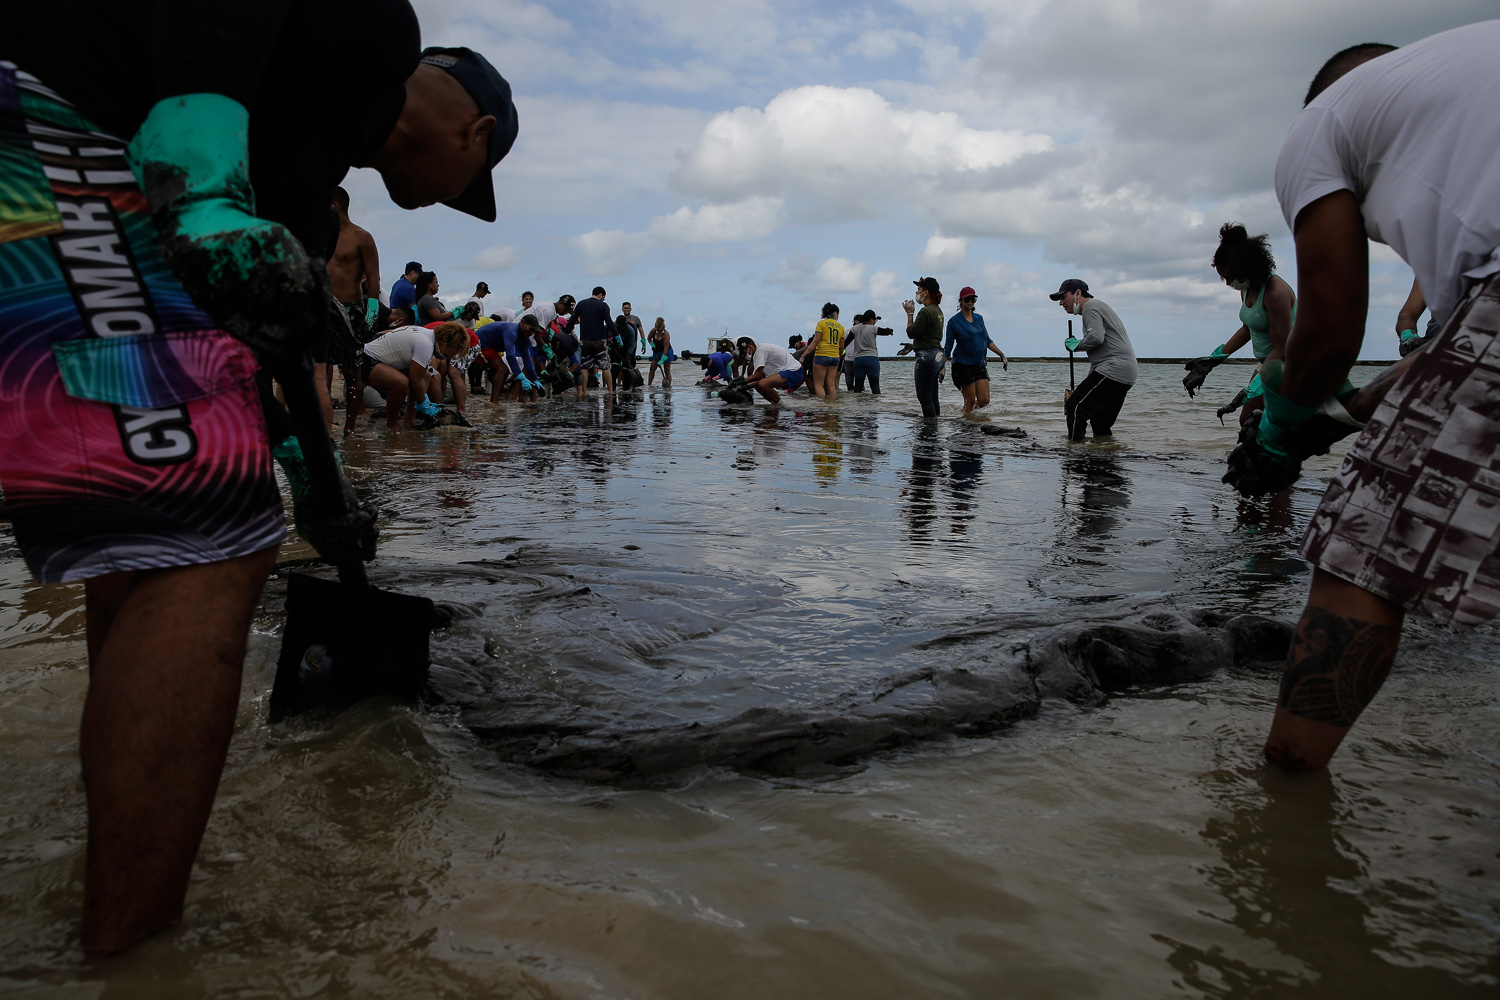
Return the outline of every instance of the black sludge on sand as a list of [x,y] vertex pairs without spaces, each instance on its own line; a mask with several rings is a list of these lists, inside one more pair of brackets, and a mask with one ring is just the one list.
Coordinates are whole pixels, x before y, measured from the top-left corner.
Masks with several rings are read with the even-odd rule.
[[1199,681],[1225,670],[1278,670],[1291,638],[1291,623],[1254,615],[1230,616],[1204,611],[1153,613],[1099,607],[1094,621],[1064,623],[1036,613],[1008,614],[919,640],[892,633],[887,652],[814,669],[787,670],[773,645],[728,657],[724,649],[745,645],[745,633],[788,613],[779,582],[637,567],[623,557],[585,567],[566,566],[544,547],[526,547],[501,560],[462,564],[401,563],[371,568],[378,583],[430,595],[450,625],[432,635],[433,664],[425,697],[428,711],[453,714],[485,750],[504,760],[587,781],[643,784],[707,766],[789,775],[849,764],[871,754],[937,738],[987,735],[1036,715],[1049,703],[1088,706],[1133,687]]

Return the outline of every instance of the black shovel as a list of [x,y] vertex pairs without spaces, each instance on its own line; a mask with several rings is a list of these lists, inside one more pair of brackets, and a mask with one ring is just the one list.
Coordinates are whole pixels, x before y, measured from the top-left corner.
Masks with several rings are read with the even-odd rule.
[[[314,708],[342,706],[372,695],[415,701],[428,679],[430,630],[439,625],[432,600],[381,590],[370,585],[364,565],[358,555],[337,564],[338,582],[293,573],[288,579],[287,619],[268,713],[272,723]],[[313,487],[307,501],[318,515],[332,517],[349,514],[352,499],[337,464],[313,380],[311,361],[306,359],[297,371],[280,380]]]

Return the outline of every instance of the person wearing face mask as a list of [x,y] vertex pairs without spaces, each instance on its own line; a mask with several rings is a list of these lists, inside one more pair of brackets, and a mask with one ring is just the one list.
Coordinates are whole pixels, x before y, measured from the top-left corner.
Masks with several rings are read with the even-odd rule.
[[[1241,295],[1240,328],[1208,356],[1188,362],[1183,384],[1190,397],[1201,387],[1208,374],[1247,342],[1251,343],[1254,356],[1260,362],[1282,355],[1296,312],[1296,296],[1290,285],[1274,272],[1275,260],[1266,234],[1250,237],[1242,224],[1230,222],[1220,228],[1220,245],[1212,258],[1212,265],[1222,280]],[[1242,423],[1263,406],[1261,381],[1258,372],[1237,400],[1242,403],[1241,418]]]
[[[913,282],[916,287],[916,300],[907,300],[902,304],[908,319],[906,331],[911,343],[903,346],[898,354],[903,355],[911,351],[915,352],[914,380],[916,393],[925,418],[936,418],[940,412],[938,400],[938,384],[943,379],[944,361],[942,346],[944,321],[940,306],[942,295],[938,281],[933,277],[924,277]],[[921,306],[920,312],[915,309],[918,302]]]
[[1064,405],[1070,441],[1082,441],[1085,437],[1085,426],[1092,426],[1095,438],[1112,437],[1112,427],[1122,407],[1126,395],[1137,379],[1138,371],[1136,356],[1123,323],[1113,309],[1090,295],[1087,283],[1076,277],[1062,282],[1058,291],[1050,296],[1070,315],[1080,316],[1083,329],[1083,338],[1068,337],[1064,344],[1069,351],[1083,350],[1090,361],[1090,371]]

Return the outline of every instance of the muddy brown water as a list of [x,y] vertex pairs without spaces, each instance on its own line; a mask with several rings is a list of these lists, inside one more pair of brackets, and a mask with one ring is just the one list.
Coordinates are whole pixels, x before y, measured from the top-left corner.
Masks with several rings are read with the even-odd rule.
[[[384,587],[428,594],[455,611],[453,626],[435,635],[432,692],[422,707],[369,702],[337,714],[267,725],[283,580],[272,580],[255,626],[235,740],[181,926],[110,962],[86,963],[75,946],[84,835],[75,735],[86,680],[80,588],[31,585],[7,527],[0,524],[0,993],[41,997],[309,996],[1494,997],[1500,988],[1500,635],[1412,626],[1392,678],[1326,774],[1291,779],[1257,761],[1277,682],[1268,650],[1300,607],[1309,574],[1294,549],[1336,455],[1284,499],[1242,502],[1217,482],[1233,433],[1211,416],[1220,392],[1187,401],[1174,368],[1146,366],[1110,446],[1062,444],[1060,365],[1018,365],[994,374],[993,424],[1027,429],[1027,438],[992,436],[950,414],[929,432],[916,419],[908,366],[886,364],[886,394],[769,409],[722,407],[684,380],[620,400],[474,409],[475,432],[361,433],[345,450],[352,478],[382,509],[385,544],[371,575]],[[293,538],[286,561],[311,555]]]

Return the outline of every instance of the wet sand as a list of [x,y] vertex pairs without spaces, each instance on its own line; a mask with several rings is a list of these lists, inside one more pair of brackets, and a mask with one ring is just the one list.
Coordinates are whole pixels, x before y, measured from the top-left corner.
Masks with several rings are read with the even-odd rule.
[[[993,424],[1026,427],[1027,438],[996,437],[951,416],[923,432],[905,365],[886,365],[886,397],[723,408],[682,378],[606,407],[599,395],[526,407],[471,406],[476,432],[362,433],[345,451],[352,479],[382,507],[385,544],[371,575],[384,586],[431,596],[455,610],[454,625],[435,635],[432,695],[422,707],[370,702],[331,716],[265,723],[283,580],[272,581],[252,641],[237,733],[182,925],[121,959],[88,965],[74,946],[84,843],[75,731],[86,681],[79,588],[30,586],[7,528],[0,530],[0,790],[9,806],[0,842],[0,988],[21,996],[767,996],[1491,996],[1500,988],[1500,686],[1497,632],[1412,627],[1389,682],[1327,774],[1293,779],[1263,768],[1256,757],[1276,688],[1275,646],[1305,594],[1307,571],[1294,548],[1322,486],[1313,479],[1276,502],[1242,502],[1217,480],[1233,436],[1211,413],[1238,386],[1214,373],[1207,394],[1189,403],[1169,367],[1145,367],[1110,445],[1063,445],[1059,365],[995,367]],[[285,560],[311,555],[292,539]]]

